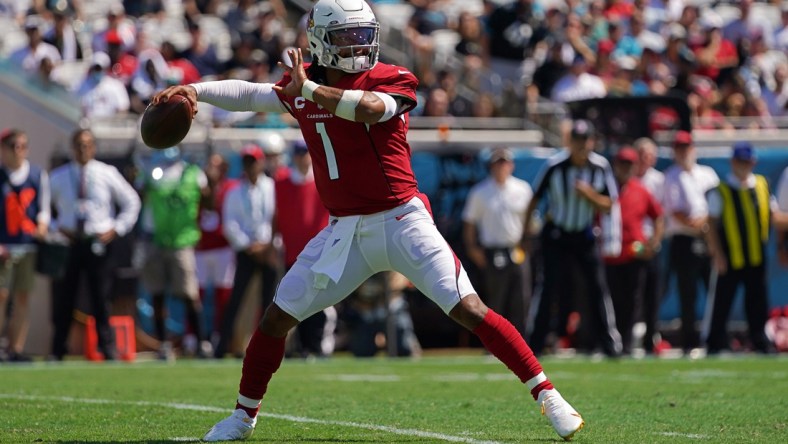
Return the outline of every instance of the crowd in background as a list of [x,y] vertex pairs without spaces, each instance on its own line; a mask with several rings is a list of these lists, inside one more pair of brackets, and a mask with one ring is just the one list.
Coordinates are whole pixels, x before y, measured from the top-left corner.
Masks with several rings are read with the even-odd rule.
[[[385,0],[370,3],[380,10],[397,4],[411,7],[392,11],[411,14],[407,21],[390,19],[384,26],[382,43],[393,48],[387,60],[411,68],[420,80],[420,104],[412,115],[465,117],[528,116],[542,103],[558,103],[603,96],[673,95],[687,99],[698,129],[730,128],[741,117],[750,117],[747,125],[764,128],[775,126],[774,118],[785,116],[788,97],[788,3],[779,1],[712,2],[696,0]],[[227,78],[274,82],[280,76],[277,63],[288,46],[306,49],[305,18],[281,0],[99,2],[101,15],[88,16],[82,1],[1,1],[0,13],[26,32],[27,45],[4,49],[12,63],[46,84],[62,85],[80,99],[85,117],[99,118],[127,112],[140,114],[155,91],[167,85]],[[201,117],[209,124],[276,127],[290,124],[276,116],[215,111]]]

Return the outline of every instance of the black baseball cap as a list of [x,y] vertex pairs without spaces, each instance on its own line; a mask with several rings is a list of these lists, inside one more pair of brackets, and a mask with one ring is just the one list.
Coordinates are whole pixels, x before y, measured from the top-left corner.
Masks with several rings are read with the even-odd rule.
[[585,139],[589,138],[594,137],[596,131],[593,125],[590,121],[583,119],[579,119],[572,122],[571,133],[571,138]]

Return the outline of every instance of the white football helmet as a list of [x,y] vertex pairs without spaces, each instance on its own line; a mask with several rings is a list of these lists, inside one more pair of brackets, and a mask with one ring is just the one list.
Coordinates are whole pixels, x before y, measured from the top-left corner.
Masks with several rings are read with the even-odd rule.
[[378,60],[379,52],[379,24],[370,6],[363,0],[319,0],[312,9],[308,18],[306,31],[311,53],[319,65],[326,67],[338,69],[349,73],[356,73],[372,69]]

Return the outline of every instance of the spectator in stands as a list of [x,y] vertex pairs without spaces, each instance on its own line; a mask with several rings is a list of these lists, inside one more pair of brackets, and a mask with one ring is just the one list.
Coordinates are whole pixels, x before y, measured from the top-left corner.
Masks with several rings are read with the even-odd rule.
[[623,23],[617,20],[612,20],[608,22],[608,38],[614,45],[614,49],[612,55],[613,58],[618,58],[623,56],[627,56],[639,58],[642,53],[642,47],[632,35],[628,34]]
[[459,40],[455,48],[456,53],[462,57],[472,55],[480,57],[486,57],[483,30],[482,24],[479,18],[468,11],[463,11],[458,15],[457,32],[459,36]]
[[107,55],[109,55],[111,64],[110,75],[120,80],[124,85],[129,86],[131,82],[132,77],[137,70],[138,66],[138,61],[136,56],[131,52],[123,49],[122,40],[117,31],[106,32]]
[[261,307],[265,308],[272,302],[277,283],[279,253],[275,242],[277,231],[275,224],[276,203],[275,199],[274,180],[264,174],[265,156],[261,147],[249,143],[241,151],[243,170],[243,177],[239,185],[228,191],[223,207],[223,232],[236,254],[236,268],[231,295],[224,312],[219,342],[215,350],[215,358],[223,358],[228,351],[233,335],[237,313],[252,277],[259,272],[261,276]]
[[[530,233],[533,214],[542,199],[547,197],[547,207],[541,232],[541,238],[544,266],[543,290],[534,310],[533,323],[530,344],[536,354],[542,353],[554,318],[552,306],[558,304],[558,336],[564,336],[566,332],[566,321],[572,306],[572,279],[568,278],[569,273],[578,273],[588,301],[591,330],[595,331],[591,343],[601,342],[603,350],[610,357],[618,356],[621,352],[621,338],[617,329],[593,228],[596,215],[610,212],[617,197],[617,190],[611,168],[606,159],[593,151],[596,136],[592,124],[584,119],[572,122],[568,148],[552,156],[543,167],[535,181],[534,194],[525,212],[524,233]],[[528,252],[529,243],[524,238],[524,250]]]
[[414,52],[414,63],[415,71],[425,86],[432,86],[436,82],[433,65],[435,57],[436,43],[432,35],[435,31],[450,29],[449,19],[444,10],[445,0],[417,0],[412,2],[414,10],[404,30],[404,34]]
[[171,83],[185,84],[194,83],[200,81],[201,75],[195,66],[187,59],[182,57],[178,52],[173,44],[169,41],[165,41],[161,43],[160,52],[168,66],[169,76],[168,78]]
[[92,57],[87,75],[76,91],[76,95],[79,100],[83,117],[91,119],[109,118],[127,112],[130,106],[129,94],[121,81],[109,75],[107,71],[110,67],[111,62],[109,56],[102,52],[95,52]]
[[234,5],[229,8],[223,18],[231,35],[231,37],[234,43],[242,40],[245,36],[249,36],[254,33],[259,24],[258,16],[260,12],[271,6],[266,2],[259,2],[251,0],[236,0]]
[[[646,327],[643,345],[646,353],[653,353],[657,351],[656,347],[660,341],[659,333],[657,329],[658,314],[664,287],[662,273],[662,264],[659,256],[655,255],[647,260],[643,292],[642,317]],[[645,137],[636,140],[632,145],[639,155],[635,176],[661,206],[664,200],[664,174],[655,168],[657,157],[657,145],[650,139]],[[656,228],[651,219],[646,218],[642,228],[643,236],[648,239],[654,237]]]
[[685,28],[677,23],[672,23],[668,28],[668,35],[667,46],[664,54],[663,61],[670,71],[670,77],[675,79],[675,84],[679,89],[688,90],[687,80],[696,63],[695,55],[687,45],[687,32]]
[[725,39],[733,43],[734,46],[741,47],[745,40],[755,32],[761,32],[766,40],[768,47],[773,47],[773,37],[774,33],[770,21],[766,20],[760,19],[751,13],[753,0],[738,0],[738,5],[740,13],[739,17],[733,20],[726,25],[722,31]]
[[106,28],[93,34],[92,45],[93,52],[107,52],[108,33],[115,32],[122,42],[121,46],[124,51],[134,51],[136,43],[136,27],[133,21],[127,18],[125,14],[125,8],[121,2],[115,0],[110,5],[106,15]]
[[722,18],[714,12],[707,12],[701,20],[702,36],[699,44],[691,45],[698,62],[696,74],[702,76],[707,77],[719,83],[731,74],[731,69],[739,65],[739,58],[735,44],[723,37],[722,29]]
[[186,308],[188,323],[198,342],[197,357],[209,357],[213,351],[210,343],[203,334],[202,321],[202,306],[199,296],[194,247],[198,242],[201,234],[198,222],[198,212],[201,201],[209,195],[208,180],[202,169],[181,159],[179,147],[172,147],[154,153],[154,168],[143,176],[142,182],[143,208],[143,231],[151,237],[146,247],[146,259],[142,271],[143,284],[151,295],[154,312],[154,323],[156,339],[160,340],[159,359],[173,361],[175,356],[165,328],[168,315],[165,297],[171,295],[183,301]]
[[443,88],[435,87],[430,90],[424,105],[423,113],[422,115],[426,117],[451,117],[449,95]]
[[54,26],[44,34],[43,41],[55,47],[58,51],[63,62],[69,62],[83,59],[83,52],[82,45],[78,38],[73,26],[71,17],[66,11],[57,9],[53,12],[54,22]]
[[42,19],[38,16],[27,16],[24,27],[28,40],[28,45],[13,52],[9,57],[10,62],[15,66],[19,66],[27,74],[32,76],[36,74],[43,59],[48,59],[55,64],[61,62],[61,57],[57,48],[50,44],[43,41],[41,33],[41,28],[44,24]]
[[774,347],[766,335],[764,329],[768,316],[768,284],[766,263],[767,255],[766,245],[769,240],[774,199],[765,176],[753,173],[757,158],[754,147],[748,142],[737,142],[732,148],[731,174],[708,194],[710,230],[707,237],[714,266],[719,276],[711,309],[710,329],[706,338],[709,354],[713,355],[730,348],[727,326],[728,316],[739,286],[744,285],[744,307],[748,325],[749,338],[753,349],[761,353],[775,353]]
[[533,0],[515,0],[499,6],[490,14],[486,21],[488,37],[485,52],[490,58],[490,69],[500,75],[505,84],[505,88],[519,96],[524,94],[524,87],[526,80],[531,78],[534,68],[528,68],[524,62],[531,55],[536,43],[543,39],[546,32],[542,23],[542,17],[535,9]]
[[[644,295],[648,264],[660,250],[664,228],[664,219],[661,205],[648,190],[636,177],[639,160],[638,151],[629,147],[623,147],[615,155],[612,166],[618,189],[621,212],[622,247],[619,254],[605,256],[605,269],[617,325],[622,338],[623,354],[631,354],[633,347],[633,328],[636,321],[638,312],[644,305]],[[650,220],[653,228],[648,236],[642,231],[646,220]]]
[[719,184],[719,179],[711,167],[698,165],[696,152],[691,135],[688,131],[677,131],[673,144],[674,163],[665,172],[665,186],[664,207],[666,218],[666,235],[671,238],[670,263],[676,274],[681,313],[681,344],[686,355],[694,348],[698,346],[698,335],[695,325],[697,318],[695,309],[698,296],[698,281],[703,281],[707,288],[710,275],[710,259],[705,237],[709,230],[706,193]]
[[198,71],[200,76],[215,76],[219,74],[221,69],[221,63],[218,58],[215,47],[207,39],[202,32],[199,22],[195,21],[188,21],[188,27],[191,40],[190,45],[181,55],[193,65]]
[[783,2],[781,6],[781,22],[779,26],[775,32],[775,43],[773,47],[776,51],[788,52],[788,3]]
[[[268,9],[262,8],[258,14],[258,25],[251,37],[255,48],[261,49],[268,54],[281,54],[288,42],[284,34],[285,25],[276,14],[275,10],[269,7]],[[276,69],[276,64],[278,61],[275,57],[269,60],[269,70]]]
[[201,234],[200,239],[195,248],[195,254],[197,278],[199,283],[200,299],[204,301],[209,287],[212,289],[214,318],[210,329],[211,333],[219,335],[224,309],[230,297],[235,271],[235,259],[233,251],[223,233],[222,218],[222,208],[227,192],[238,184],[237,180],[228,178],[227,174],[229,166],[225,158],[218,154],[214,154],[209,157],[205,169],[205,174],[208,180],[209,196],[203,200],[198,217]]
[[[28,161],[28,135],[19,129],[8,129],[0,132],[0,158],[3,166],[0,170],[0,194],[2,198],[0,209],[0,332],[8,330],[9,344],[8,350],[0,350],[0,361],[23,362],[31,360],[23,353],[29,325],[29,298],[33,283],[37,249],[36,242],[46,236],[50,219],[50,192],[47,172]],[[11,305],[10,316],[6,318],[9,301]]]
[[588,63],[582,55],[576,54],[567,74],[563,77],[555,84],[551,93],[551,100],[563,103],[580,100],[599,97],[604,97],[607,93],[604,83],[599,77],[588,72]]
[[117,169],[95,159],[95,138],[89,130],[79,129],[71,136],[73,161],[54,169],[51,175],[51,198],[57,216],[53,224],[71,242],[64,276],[54,282],[53,311],[54,332],[51,358],[61,361],[67,352],[67,340],[71,325],[81,279],[86,276],[88,294],[96,324],[99,351],[103,354],[105,359],[114,359],[116,354],[112,332],[109,325],[109,287],[111,283],[109,269],[113,253],[113,240],[131,231],[137,220],[140,208],[140,200],[134,189],[123,177]]
[[167,86],[170,80],[170,69],[161,53],[155,49],[148,49],[141,52],[138,57],[138,62],[136,70],[130,81],[129,89],[132,104],[131,107],[134,112],[141,114],[149,103],[151,98],[155,92]]
[[488,162],[489,175],[487,179],[473,186],[469,192],[462,215],[463,223],[463,239],[467,255],[482,275],[483,287],[482,297],[487,305],[510,321],[521,334],[525,334],[525,321],[531,286],[530,263],[519,244],[524,235],[524,213],[533,196],[533,191],[528,183],[513,176],[515,168],[513,154],[508,148],[496,148],[492,153]]
[[[298,255],[315,235],[328,224],[329,214],[319,197],[314,179],[311,157],[303,140],[297,140],[291,149],[293,166],[290,170],[290,174],[275,181],[277,226],[281,235],[284,252],[284,259],[285,270],[289,270],[295,263]],[[316,313],[303,321],[296,327],[302,356],[329,356],[333,350],[323,349],[325,330],[328,319],[337,319],[336,311],[333,306]]]

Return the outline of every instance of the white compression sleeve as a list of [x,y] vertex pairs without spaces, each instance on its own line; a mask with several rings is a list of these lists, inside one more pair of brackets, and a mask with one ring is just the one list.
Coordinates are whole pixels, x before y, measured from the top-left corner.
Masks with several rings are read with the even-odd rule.
[[239,80],[225,80],[190,84],[197,92],[199,101],[205,102],[229,111],[248,111],[285,113],[287,111],[275,92],[271,83],[255,83]]
[[385,122],[394,117],[397,111],[398,107],[397,101],[391,95],[384,93],[373,91],[371,92],[383,101],[385,105],[385,110],[383,115],[378,122]]

